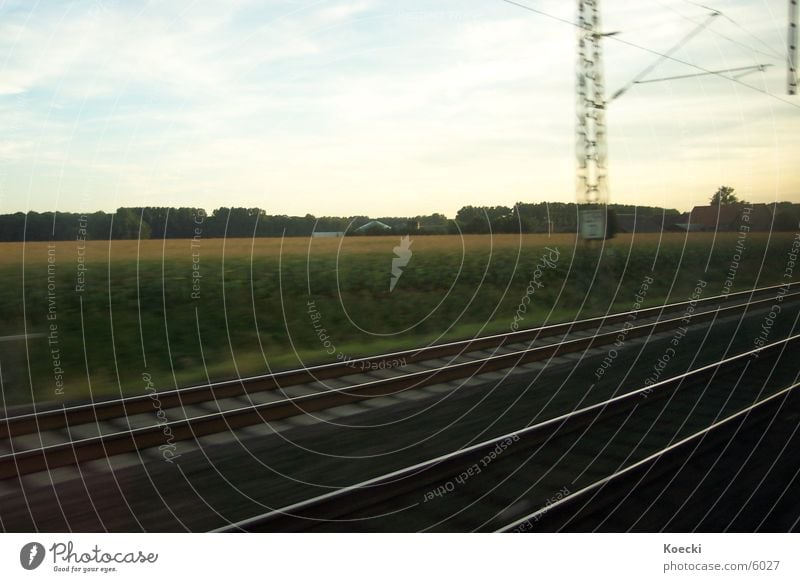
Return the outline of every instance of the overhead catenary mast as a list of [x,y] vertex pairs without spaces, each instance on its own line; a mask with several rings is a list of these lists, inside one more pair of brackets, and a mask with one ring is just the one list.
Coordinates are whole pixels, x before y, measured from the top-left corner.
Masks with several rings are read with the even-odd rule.
[[[579,231],[581,238],[589,240],[608,238],[614,235],[607,223],[609,197],[607,179],[608,168],[605,114],[608,104],[625,93],[636,84],[674,80],[699,76],[727,73],[738,73],[732,80],[754,71],[762,71],[770,65],[762,64],[731,68],[716,71],[704,70],[700,73],[653,79],[645,79],[656,67],[711,24],[721,13],[717,11],[710,12],[707,18],[624,86],[618,90],[607,100],[604,93],[602,50],[601,40],[616,33],[601,33],[600,23],[599,0],[578,0],[578,36],[576,92],[577,96],[576,150],[577,156],[577,199],[579,206]],[[790,53],[793,53],[796,42],[796,26],[790,26]],[[797,0],[789,0],[796,10]],[[792,80],[797,80],[792,67]]]
[[798,5],[797,0],[789,0],[788,37],[788,94],[793,95],[797,94],[797,62],[796,58],[797,44],[797,33]]
[[[765,70],[770,64],[761,64],[711,70],[671,57],[674,53],[708,26],[721,12],[712,10],[706,19],[666,52],[662,53],[628,42],[624,43],[656,54],[659,58],[606,100],[604,92],[603,65],[601,40],[618,33],[602,33],[600,27],[599,0],[578,0],[578,23],[570,22],[514,0],[501,0],[507,3],[576,26],[578,30],[576,94],[577,201],[579,206],[579,236],[587,240],[607,238],[614,235],[607,226],[609,196],[607,178],[607,144],[605,114],[608,104],[622,95],[637,84],[679,80],[708,75],[715,75],[736,82],[744,75]],[[789,64],[790,70],[790,92],[796,91],[797,0],[790,0]],[[654,79],[645,79],[660,63],[669,59],[700,69],[699,73],[676,75]],[[736,73],[732,76],[727,76],[723,73]]]
[[599,0],[578,0],[578,39],[576,93],[577,98],[576,109],[577,199],[580,206],[579,220],[581,237],[585,239],[601,239],[606,237],[606,205],[608,201],[607,170],[607,151],[605,117],[605,105],[601,40],[604,35],[600,31]]

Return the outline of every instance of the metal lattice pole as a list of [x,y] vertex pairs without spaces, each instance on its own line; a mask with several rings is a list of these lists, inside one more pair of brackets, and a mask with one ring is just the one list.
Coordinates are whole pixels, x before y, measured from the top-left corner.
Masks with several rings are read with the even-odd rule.
[[797,0],[789,0],[789,13],[788,36],[788,95],[795,95],[797,92],[797,67],[796,63],[797,37],[797,30],[798,8]]
[[577,95],[576,151],[577,155],[577,201],[581,205],[580,228],[582,239],[606,238],[605,218],[605,206],[608,202],[607,177],[607,152],[605,118],[605,105],[599,8],[597,0],[578,0],[578,43],[576,91]]
[[578,171],[578,202],[588,204],[606,204],[608,200],[606,180],[607,174],[607,154],[605,116],[605,105],[600,24],[598,0],[579,0],[579,11],[578,18],[579,26],[577,74],[577,111],[576,140]]

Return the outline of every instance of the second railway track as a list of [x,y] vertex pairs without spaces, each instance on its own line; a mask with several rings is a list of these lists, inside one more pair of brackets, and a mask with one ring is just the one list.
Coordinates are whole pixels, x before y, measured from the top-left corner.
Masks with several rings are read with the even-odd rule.
[[[181,418],[165,423],[155,422],[152,396],[142,396],[63,407],[0,419],[0,436],[10,445],[8,454],[0,455],[0,479],[64,466],[163,444],[165,426],[175,440],[192,439],[265,422],[272,422],[299,415],[506,369],[611,344],[616,340],[622,325],[631,320],[631,312],[601,317],[379,356],[262,376],[156,393],[160,407]],[[626,338],[645,337],[685,325],[686,308],[692,304],[691,321],[693,325],[768,307],[781,287],[776,286],[733,294],[639,310],[635,317],[636,325],[627,327]],[[389,359],[406,361],[405,367],[386,370],[382,378],[361,374],[361,369],[376,367]],[[798,300],[800,293],[792,292],[783,297],[784,301]],[[338,387],[326,384],[334,379],[341,383]]]
[[[797,369],[775,368],[776,356],[795,352],[800,344],[800,334],[669,379],[513,432],[379,477],[225,526],[216,531],[527,531],[540,529],[539,520],[556,520],[563,528],[571,516],[570,509],[583,503],[592,491],[658,460],[672,456],[671,467],[679,467],[689,454],[685,451],[699,441],[728,438],[724,430],[750,417],[760,420],[775,414],[775,405],[789,400],[796,416],[800,387]],[[592,511],[591,499],[580,510]]]

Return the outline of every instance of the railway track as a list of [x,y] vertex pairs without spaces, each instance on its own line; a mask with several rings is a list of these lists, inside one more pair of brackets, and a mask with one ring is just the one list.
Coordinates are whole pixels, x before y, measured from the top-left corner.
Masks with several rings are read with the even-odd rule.
[[[692,326],[772,306],[781,287],[775,286],[739,293],[674,304],[463,341],[332,364],[121,399],[80,404],[0,418],[0,479],[71,465],[162,445],[168,430],[171,440],[188,440],[331,409],[359,402],[377,401],[388,395],[396,395],[543,361],[612,344],[625,325],[626,339],[645,338],[686,325],[689,306]],[[782,301],[796,301],[800,296],[793,285]],[[155,413],[156,408],[173,421],[161,422]],[[386,362],[404,362],[398,367]]]
[[575,514],[589,514],[597,525],[610,501],[596,494],[614,483],[623,482],[621,498],[634,478],[641,480],[654,465],[662,463],[652,479],[681,467],[698,443],[708,447],[718,446],[748,422],[768,421],[782,405],[796,413],[800,402],[800,367],[777,366],[781,356],[798,352],[800,334],[773,343],[573,411],[496,438],[344,488],[217,529],[222,532],[260,531],[549,531],[582,527]]
[[653,454],[552,504],[500,528],[503,532],[612,531],[701,531],[784,532],[797,530],[800,519],[796,504],[800,461],[796,453],[800,438],[800,384],[795,384],[772,394]]

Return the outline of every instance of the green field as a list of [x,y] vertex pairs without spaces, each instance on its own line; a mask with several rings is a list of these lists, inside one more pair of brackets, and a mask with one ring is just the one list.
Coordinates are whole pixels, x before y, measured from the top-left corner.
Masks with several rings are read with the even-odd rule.
[[0,270],[4,283],[0,291],[1,335],[42,334],[24,341],[2,341],[0,351],[5,405],[144,392],[146,372],[160,389],[269,371],[511,329],[516,317],[519,328],[631,308],[644,278],[652,276],[645,304],[687,300],[698,279],[709,281],[704,296],[720,294],[726,284],[733,290],[786,282],[783,277],[792,234],[747,234],[676,234],[622,235],[604,244],[575,244],[574,235],[422,236],[412,239],[412,256],[393,290],[389,291],[393,253],[400,237],[360,237],[333,239],[231,239],[119,241],[78,242],[0,244]]

